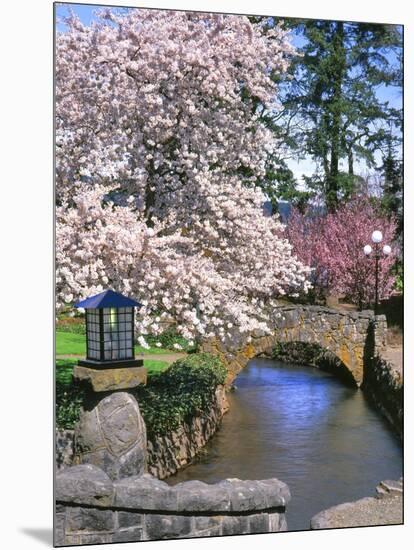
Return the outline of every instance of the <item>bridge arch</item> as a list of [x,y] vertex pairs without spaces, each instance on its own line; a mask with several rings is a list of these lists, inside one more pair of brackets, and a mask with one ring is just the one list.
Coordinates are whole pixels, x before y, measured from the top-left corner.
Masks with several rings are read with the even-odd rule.
[[251,358],[271,350],[280,342],[300,342],[310,344],[316,344],[334,354],[343,364],[358,387],[362,384],[364,375],[364,364],[367,354],[377,354],[386,346],[387,325],[385,315],[375,316],[372,311],[352,312],[346,312],[321,306],[289,305],[277,308],[272,315],[272,334],[265,334],[259,330],[243,337],[236,338],[229,344],[224,344],[217,340],[207,340],[202,346],[202,350],[218,355],[226,366],[228,373],[226,383],[230,385],[237,375],[246,365]]

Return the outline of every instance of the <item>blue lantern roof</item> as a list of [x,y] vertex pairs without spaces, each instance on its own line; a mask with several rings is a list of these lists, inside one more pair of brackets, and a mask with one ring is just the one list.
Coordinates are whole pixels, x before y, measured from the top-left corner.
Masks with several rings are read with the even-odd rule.
[[114,308],[127,307],[141,307],[141,304],[134,300],[108,289],[108,290],[78,302],[73,307],[88,309],[88,308],[93,309],[109,308],[114,307]]

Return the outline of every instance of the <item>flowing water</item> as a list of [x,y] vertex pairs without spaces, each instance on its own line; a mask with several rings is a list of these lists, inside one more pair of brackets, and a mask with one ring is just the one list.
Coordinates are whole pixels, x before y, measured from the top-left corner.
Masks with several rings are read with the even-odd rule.
[[362,391],[346,385],[333,375],[314,368],[289,365],[274,360],[257,358],[251,361],[235,380],[236,390],[228,394],[230,410],[224,417],[220,429],[205,447],[203,455],[197,462],[166,481],[170,484],[192,479],[197,479],[211,483],[227,478],[252,479],[278,478],[288,484],[292,498],[287,507],[288,530],[308,530],[311,517],[320,511],[336,504],[373,495],[378,482],[385,479],[399,479],[402,474],[402,452],[400,442],[379,414],[367,401]]

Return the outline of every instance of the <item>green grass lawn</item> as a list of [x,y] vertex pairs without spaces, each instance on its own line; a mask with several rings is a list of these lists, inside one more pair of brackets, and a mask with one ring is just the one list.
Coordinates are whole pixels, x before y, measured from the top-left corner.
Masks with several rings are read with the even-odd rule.
[[[56,331],[56,355],[80,355],[84,356],[86,353],[86,344],[85,335],[67,332]],[[141,346],[135,345],[135,354],[138,355],[141,353],[150,354],[160,354],[171,353],[172,350],[165,349],[163,348],[153,347],[146,349]]]
[[[77,362],[77,359],[57,359],[56,362],[56,382],[60,384],[69,385],[72,383],[72,375],[73,369]],[[148,376],[158,373],[164,370],[169,366],[167,362],[158,360],[144,359],[144,367],[146,367],[148,371]]]

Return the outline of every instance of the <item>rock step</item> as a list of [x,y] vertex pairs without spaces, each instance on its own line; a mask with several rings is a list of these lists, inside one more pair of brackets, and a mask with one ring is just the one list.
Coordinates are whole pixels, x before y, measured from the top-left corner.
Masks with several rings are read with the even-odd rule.
[[389,480],[381,481],[379,485],[376,488],[376,494],[377,498],[384,498],[396,496],[402,496],[403,492],[403,483],[401,477],[399,481]]

